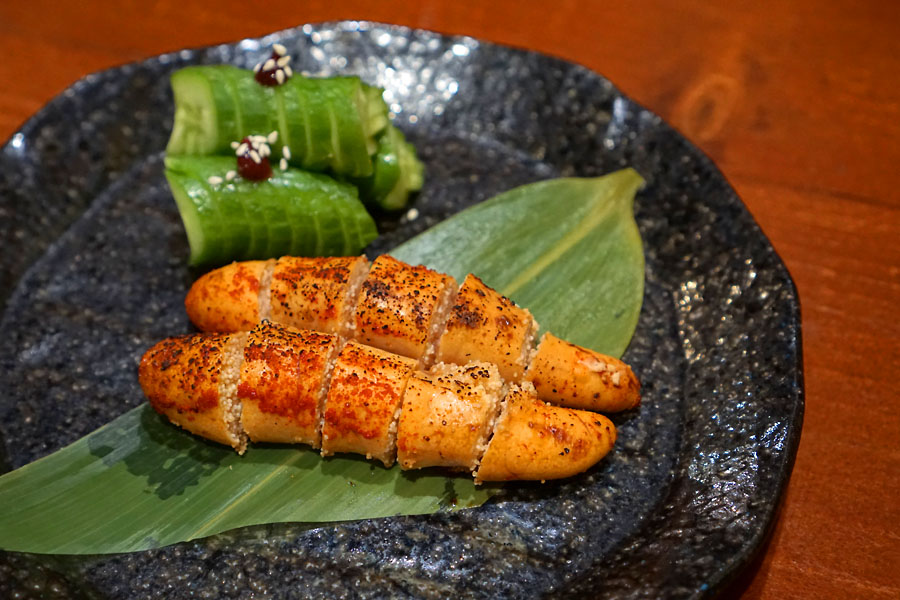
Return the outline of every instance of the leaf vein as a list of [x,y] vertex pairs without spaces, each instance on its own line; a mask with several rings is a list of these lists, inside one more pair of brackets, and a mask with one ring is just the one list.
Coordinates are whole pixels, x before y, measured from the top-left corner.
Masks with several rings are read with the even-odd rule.
[[217,532],[212,530],[215,524],[221,521],[236,507],[243,503],[261,489],[264,489],[265,485],[277,475],[281,473],[302,457],[302,452],[293,453],[287,459],[283,461],[265,477],[259,481],[238,498],[230,503],[220,512],[211,519],[207,521],[192,533],[187,539],[193,539]]

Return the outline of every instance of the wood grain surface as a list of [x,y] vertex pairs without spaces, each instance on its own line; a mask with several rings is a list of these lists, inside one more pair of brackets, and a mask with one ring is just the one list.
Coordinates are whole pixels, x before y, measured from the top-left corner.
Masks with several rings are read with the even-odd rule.
[[618,2],[429,1],[413,2],[252,2],[143,1],[58,3],[36,0],[0,4],[0,124],[0,139],[6,139],[43,104],[84,74],[166,51],[257,36],[301,23],[349,18],[374,20],[471,36],[536,50],[577,62],[605,74],[626,93],[670,122],[712,157],[741,196],[786,263],[799,288],[803,314],[803,347],[806,383],[806,414],[800,449],[781,515],[763,554],[726,592],[726,598],[900,598],[900,318],[900,50],[900,2],[876,0],[797,0],[792,2],[623,0]]

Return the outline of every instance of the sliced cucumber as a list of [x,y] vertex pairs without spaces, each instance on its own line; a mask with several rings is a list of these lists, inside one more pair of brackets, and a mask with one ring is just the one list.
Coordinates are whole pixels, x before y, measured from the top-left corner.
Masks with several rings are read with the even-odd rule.
[[387,126],[387,108],[377,88],[366,86],[356,77],[310,78],[295,75],[279,86],[269,87],[258,84],[252,72],[228,65],[187,67],[173,74],[171,81],[176,104],[174,128],[167,149],[168,155],[231,154],[230,144],[248,135],[267,134],[276,129],[280,140],[272,147],[274,157],[280,157],[280,146],[290,145],[290,165],[309,170],[329,171],[342,176],[366,177],[374,173],[371,157],[377,146],[376,136]]
[[235,93],[234,98],[237,104],[237,108],[242,116],[242,127],[235,138],[228,141],[223,149],[225,153],[231,153],[230,141],[238,141],[247,135],[266,135],[273,130],[279,129],[276,111],[277,102],[275,98],[276,94],[275,88],[260,85],[252,78],[252,73],[235,67],[227,66],[221,70],[226,74],[227,81]]
[[360,189],[360,196],[366,204],[378,206],[382,209],[392,211],[405,208],[410,194],[421,189],[423,182],[423,165],[417,158],[414,147],[406,141],[401,131],[391,124],[378,140],[378,150],[373,160],[374,174],[367,178],[350,179]]
[[[375,98],[366,92],[367,86],[356,77],[335,78],[334,86],[330,89],[330,103],[333,115],[334,131],[337,135],[339,147],[337,154],[341,155],[345,168],[345,172],[366,173],[358,176],[367,176],[373,173],[372,157],[377,147],[376,136],[383,131],[386,121],[380,129],[374,130],[370,127],[371,111],[368,105],[375,104],[377,110],[387,114],[387,106],[380,97]],[[337,99],[349,99],[353,108],[338,109]],[[360,138],[366,141],[365,145],[357,143]],[[358,130],[361,134],[355,134]]]
[[418,158],[414,145],[407,141],[401,132],[398,144],[398,159],[404,186],[408,192],[420,191],[424,183],[424,165]]
[[[325,106],[324,97],[312,80],[303,80],[294,86],[297,91],[300,103],[296,106],[285,105],[289,114],[296,112],[301,116],[307,145],[301,168],[316,170],[325,170],[329,168],[333,168],[334,160],[331,137],[332,133],[332,124]],[[291,163],[294,164],[297,158],[292,155]]]
[[175,113],[173,130],[167,148],[167,154],[209,154],[228,147],[230,142],[239,131],[238,122],[234,102],[221,70],[198,67],[187,67],[172,74],[171,81],[175,103]]
[[370,155],[375,154],[377,150],[377,145],[375,142],[375,137],[385,131],[390,123],[388,106],[383,99],[384,90],[380,88],[363,83],[363,88],[365,108],[365,117],[363,123],[368,136],[371,136],[372,143],[368,149]]
[[167,156],[166,175],[183,220],[191,250],[190,263],[194,265],[214,265],[236,260],[260,259],[280,256],[349,255],[358,253],[378,235],[374,222],[358,199],[355,187],[324,175],[292,169],[283,172],[276,169],[272,178],[261,183],[238,179],[213,185],[208,182],[211,176],[221,177],[235,166],[234,159],[227,157],[201,156]]

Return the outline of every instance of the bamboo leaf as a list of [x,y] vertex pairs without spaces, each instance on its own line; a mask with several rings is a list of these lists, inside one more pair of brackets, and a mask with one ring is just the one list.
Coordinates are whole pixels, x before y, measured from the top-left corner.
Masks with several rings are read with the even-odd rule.
[[37,553],[77,554],[126,552],[157,547],[210,535],[241,526],[288,521],[325,522],[425,513],[479,505],[494,493],[497,488],[475,486],[470,477],[448,477],[441,471],[406,472],[347,454],[324,459],[309,447],[254,446],[243,458],[228,448],[207,442],[173,426],[144,404],[64,449],[0,477],[0,545],[3,549]]
[[[137,551],[193,539],[244,526],[288,521],[314,523],[426,513],[480,505],[498,490],[494,487],[476,487],[468,476],[449,476],[443,471],[406,472],[348,455],[324,459],[306,447],[254,446],[244,456],[191,435],[165,422],[146,403],[58,452],[0,477],[0,549],[37,553],[92,554]],[[622,353],[633,332],[642,299],[643,263],[640,240],[632,214],[633,195],[643,180],[632,170],[594,179],[559,179],[517,188],[455,216],[396,249],[394,255],[407,261],[424,263],[460,278],[472,270],[531,310],[548,329],[565,338],[611,353]]]

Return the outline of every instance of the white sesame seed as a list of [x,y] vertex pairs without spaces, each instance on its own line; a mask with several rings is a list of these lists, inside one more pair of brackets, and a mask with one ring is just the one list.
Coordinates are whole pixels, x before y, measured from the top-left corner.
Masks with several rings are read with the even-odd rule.
[[291,157],[291,153],[290,148],[286,145],[282,147],[282,156],[287,159],[289,160]]
[[286,159],[282,158],[279,162],[279,166],[280,170],[285,171],[288,167],[288,163]]
[[237,149],[239,146],[239,142],[235,141],[232,141],[230,145],[232,149]]
[[266,144],[261,144],[258,150],[259,154],[264,157],[270,155],[271,153],[270,147]]
[[261,163],[261,158],[259,154],[256,150],[251,150],[249,154],[251,159],[257,164]]
[[283,84],[285,80],[285,74],[283,70],[279,68],[279,69],[275,71],[275,74],[276,80],[279,84]]
[[260,63],[257,63],[253,68],[254,73],[258,73],[260,70],[262,66],[262,65],[261,61]]
[[274,59],[270,58],[264,62],[262,69],[265,71],[268,71],[273,69],[276,65],[276,61]]
[[249,145],[245,142],[242,142],[238,147],[236,150],[236,155],[241,156],[247,153],[249,149]]
[[272,47],[274,51],[275,52],[280,55],[282,55],[286,54],[287,50],[286,50],[285,46],[279,43],[275,43]]
[[222,183],[223,181],[224,180],[220,177],[216,176],[211,176],[208,178],[208,182],[212,185],[218,185]]
[[293,72],[290,66],[284,66],[283,70],[285,73],[287,77],[291,77],[293,74]]
[[236,171],[232,170],[230,170],[226,173],[225,177],[226,181],[232,181],[237,175]]
[[412,221],[419,217],[419,212],[416,208],[412,208],[407,211],[406,216],[406,217],[408,221]]
[[277,130],[274,130],[268,134],[267,139],[268,143],[272,144],[276,142],[278,137],[278,133]]
[[290,56],[281,56],[276,62],[277,66],[280,67],[284,67],[290,62],[291,58]]

